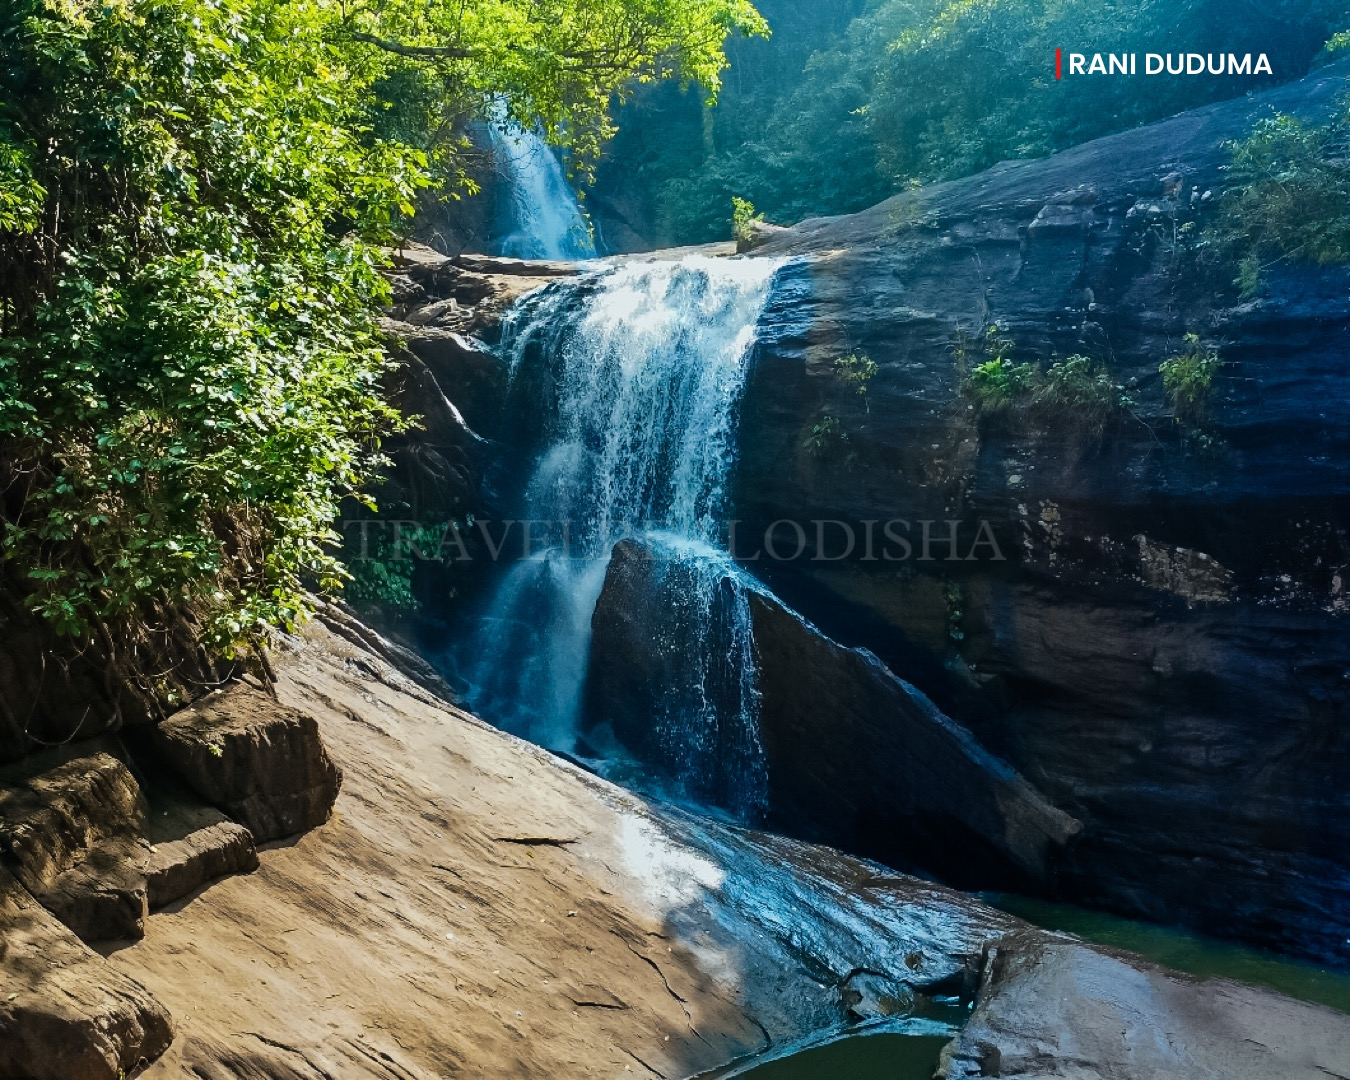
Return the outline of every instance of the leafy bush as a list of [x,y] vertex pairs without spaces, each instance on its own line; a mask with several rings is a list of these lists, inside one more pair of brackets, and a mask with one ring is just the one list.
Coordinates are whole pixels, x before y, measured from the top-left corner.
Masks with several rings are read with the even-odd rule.
[[1244,296],[1254,295],[1260,288],[1262,270],[1275,262],[1304,260],[1324,264],[1350,259],[1350,109],[1343,103],[1329,124],[1311,127],[1287,114],[1260,120],[1248,136],[1230,144],[1232,185],[1225,191],[1222,202],[1223,216],[1211,234],[1221,255],[1237,262],[1240,271],[1236,283]]
[[[386,533],[383,520],[363,520],[361,529],[348,532],[344,549],[344,559],[352,577],[345,589],[345,597],[359,612],[384,616],[415,612],[421,607],[414,592],[415,557],[435,559],[447,527],[446,523],[430,523],[410,528],[400,528],[396,534]],[[375,536],[368,535],[371,524],[379,526]]]
[[1033,400],[1033,409],[1043,417],[1060,421],[1094,437],[1100,437],[1111,422],[1132,406],[1133,402],[1113,380],[1106,366],[1084,355],[1073,355],[1061,361],[1053,362],[1040,379]]
[[848,440],[848,434],[843,431],[838,417],[826,414],[813,424],[810,433],[802,444],[813,457],[824,458]]
[[1004,412],[1016,404],[1025,402],[1034,390],[1041,373],[1035,364],[1013,362],[1012,355],[1014,344],[1011,339],[1001,335],[996,327],[989,327],[979,342],[978,349],[984,359],[972,365],[967,340],[959,337],[955,350],[962,391],[981,412],[990,413]]
[[732,196],[732,236],[739,247],[746,247],[751,244],[754,238],[754,223],[764,221],[763,214],[756,214],[753,204],[747,200]]
[[1207,413],[1209,396],[1215,374],[1222,364],[1217,350],[1202,345],[1199,336],[1189,332],[1185,337],[1186,350],[1163,361],[1159,367],[1164,386],[1172,403],[1177,420],[1194,425],[1203,421]]
[[877,365],[866,353],[855,353],[845,357],[836,359],[833,366],[837,377],[846,385],[852,387],[855,393],[865,399],[869,391],[870,382],[879,369]]
[[980,349],[986,358],[972,366],[965,341],[957,341],[956,354],[961,390],[981,415],[1001,415],[1045,425],[1057,425],[1099,439],[1110,423],[1135,404],[1115,381],[1105,365],[1089,357],[1077,354],[1052,362],[1046,369],[1033,362],[1016,363],[1011,356],[1015,343],[991,327],[982,338]]

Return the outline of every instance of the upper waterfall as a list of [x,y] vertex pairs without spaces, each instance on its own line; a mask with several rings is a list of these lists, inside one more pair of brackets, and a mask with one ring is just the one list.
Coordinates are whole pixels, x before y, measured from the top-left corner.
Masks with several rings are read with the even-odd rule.
[[522,258],[577,260],[594,258],[596,253],[587,222],[554,152],[537,134],[505,120],[497,120],[487,126],[496,165],[506,180],[509,200],[510,233],[495,243],[498,254]]
[[[757,696],[747,603],[737,573],[724,549],[726,488],[734,460],[737,410],[756,329],[779,261],[763,259],[714,259],[696,255],[677,261],[629,262],[526,297],[505,323],[502,347],[517,380],[529,363],[545,367],[551,389],[543,442],[513,516],[523,521],[565,523],[566,546],[546,549],[506,570],[477,634],[470,698],[483,715],[549,746],[571,751],[575,743],[589,653],[591,620],[614,542],[625,537],[640,537],[679,573],[681,604],[689,613],[665,647],[680,653],[661,715],[653,717],[684,785],[740,810],[763,802],[762,761],[755,731]],[[708,774],[722,776],[709,789]]]

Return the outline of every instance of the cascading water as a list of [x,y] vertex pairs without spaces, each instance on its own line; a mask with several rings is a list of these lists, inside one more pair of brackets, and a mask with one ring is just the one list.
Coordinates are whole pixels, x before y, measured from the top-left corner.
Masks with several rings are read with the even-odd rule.
[[488,124],[488,131],[495,161],[507,184],[511,232],[494,245],[498,254],[522,258],[577,260],[594,258],[596,253],[586,221],[552,149],[534,133],[502,119]]
[[546,431],[516,518],[548,523],[567,539],[508,568],[477,634],[470,697],[475,708],[496,723],[554,749],[574,750],[591,640],[591,623],[614,541],[636,537],[654,554],[674,600],[668,638],[644,647],[679,651],[653,720],[666,772],[685,790],[752,818],[762,808],[766,794],[747,586],[723,548],[725,487],[734,458],[736,414],[758,319],[768,297],[777,260],[688,257],[680,261],[631,262],[549,288],[526,299],[506,321],[502,346],[515,381],[530,379],[529,368],[550,387]]

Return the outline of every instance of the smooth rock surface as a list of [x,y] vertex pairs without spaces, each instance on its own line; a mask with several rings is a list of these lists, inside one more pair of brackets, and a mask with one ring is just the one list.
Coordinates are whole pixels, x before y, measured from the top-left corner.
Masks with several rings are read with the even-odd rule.
[[1042,934],[1017,933],[989,947],[978,1004],[963,1033],[945,1050],[946,1080],[997,1076],[1022,1080],[1195,1080],[1325,1080],[1350,1074],[1350,1033],[1343,1013],[1223,979],[1198,980],[1148,964],[1135,957],[1087,947],[1073,939]]
[[[1209,1037],[1229,1022],[1234,1037],[1260,1039],[1277,1065],[1310,1055],[1332,1075],[1350,1075],[1340,1055],[1350,1036],[1350,1016],[1219,983],[1158,974],[1151,966],[1037,931],[964,895],[825,848],[738,828],[653,805],[442,703],[386,666],[378,656],[313,626],[276,665],[282,699],[313,712],[326,739],[347,765],[347,778],[331,820],[292,843],[263,850],[257,874],[226,879],[181,907],[151,915],[145,939],[110,954],[109,965],[144,983],[175,1012],[182,1034],[144,1077],[270,1080],[428,1080],[445,1076],[684,1077],[833,1031],[852,1016],[901,1014],[925,994],[973,997],[991,946],[1011,939],[1086,953],[1078,963],[1105,975],[1105,988],[1083,978],[1071,988],[1083,1001],[1142,982],[1161,991],[1135,1017],[1055,1001],[1036,968],[1008,965],[994,976],[974,1020],[1016,1060],[1013,1035],[1023,1030],[1047,1049],[1039,1064],[1064,1059],[1076,1070],[1049,1076],[1106,1077],[1123,1031],[1165,1032],[1191,1049],[1178,1076],[1221,1077],[1234,1049]],[[1021,987],[1031,1004],[1010,1035],[995,1010]]]
[[201,797],[247,827],[258,843],[289,836],[327,821],[341,782],[341,772],[327,753],[312,715],[284,705],[242,682],[210,696],[163,721],[155,730],[154,746],[165,763]]
[[846,1022],[849,975],[866,968],[890,1001],[973,988],[981,945],[1020,924],[962,895],[834,852],[661,809],[440,702],[389,668],[379,657],[312,624],[295,653],[274,657],[282,699],[316,716],[324,739],[344,762],[346,777],[332,819],[289,844],[262,850],[257,873],[224,879],[186,904],[150,916],[145,939],[111,954],[109,963],[151,987],[181,1021],[182,1035],[146,1077],[361,1078],[468,1076],[686,1076]]

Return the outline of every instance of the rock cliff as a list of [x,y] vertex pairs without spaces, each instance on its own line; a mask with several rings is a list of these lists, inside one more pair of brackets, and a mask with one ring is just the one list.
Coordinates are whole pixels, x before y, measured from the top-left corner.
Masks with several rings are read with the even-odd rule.
[[[840,643],[869,647],[1085,827],[1040,888],[1059,896],[1350,963],[1350,635],[1345,608],[1350,556],[1350,269],[1287,264],[1270,268],[1257,298],[1239,297],[1232,267],[1208,261],[1203,239],[1220,202],[1230,141],[1276,110],[1316,122],[1332,108],[1350,70],[1344,62],[1264,96],[1225,102],[1036,161],[1003,164],[981,175],[908,193],[852,217],[810,220],[764,237],[755,253],[795,257],[780,275],[743,404],[736,514],[744,564]],[[989,329],[1012,342],[1019,362],[1089,355],[1132,400],[1098,434],[1061,418],[986,414],[962,387],[960,364],[984,361],[980,342]],[[1176,419],[1157,370],[1194,332],[1221,355],[1203,435]],[[863,395],[834,362],[861,353],[877,364]],[[852,846],[885,859],[902,855],[901,839],[858,833]],[[794,521],[804,526],[799,558],[773,560],[761,541],[776,521],[778,553],[797,551]]]

